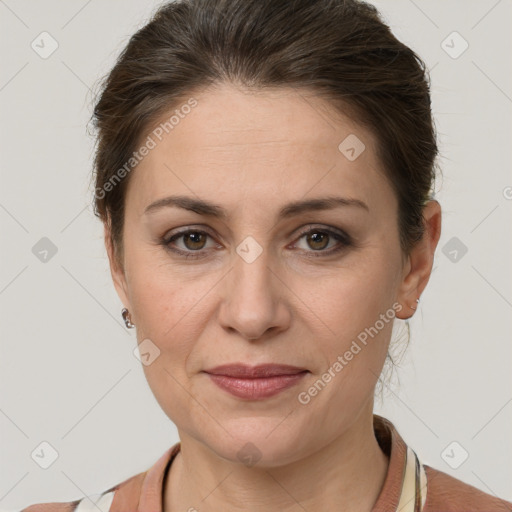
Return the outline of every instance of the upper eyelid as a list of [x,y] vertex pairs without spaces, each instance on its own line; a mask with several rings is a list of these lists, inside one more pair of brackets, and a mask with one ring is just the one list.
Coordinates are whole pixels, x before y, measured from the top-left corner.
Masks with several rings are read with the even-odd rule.
[[[291,232],[296,232],[299,234],[303,234],[311,230],[315,229],[327,231],[331,231],[339,234],[348,236],[345,230],[331,226],[324,225],[316,223],[310,223],[295,229]],[[171,235],[165,234],[163,238],[172,238],[173,236],[185,234],[189,232],[198,232],[205,233],[215,238],[215,235],[211,233],[209,227],[201,226],[196,227],[192,226],[186,226],[182,228],[175,228],[178,230]]]

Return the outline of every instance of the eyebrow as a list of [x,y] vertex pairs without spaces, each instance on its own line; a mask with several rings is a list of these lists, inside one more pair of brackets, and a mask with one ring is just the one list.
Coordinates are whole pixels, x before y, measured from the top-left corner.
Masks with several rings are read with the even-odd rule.
[[[150,214],[164,208],[175,207],[184,209],[202,215],[227,220],[229,216],[228,212],[221,206],[206,200],[180,195],[175,195],[160,199],[152,203],[145,208],[144,214]],[[278,218],[281,219],[289,218],[302,213],[312,211],[329,210],[341,207],[354,206],[369,211],[368,205],[359,199],[330,196],[329,197],[308,199],[291,202],[283,206],[278,213]]]

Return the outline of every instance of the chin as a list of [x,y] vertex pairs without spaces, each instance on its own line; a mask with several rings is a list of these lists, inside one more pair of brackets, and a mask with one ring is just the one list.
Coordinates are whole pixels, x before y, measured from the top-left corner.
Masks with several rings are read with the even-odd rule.
[[203,442],[220,457],[235,463],[240,463],[248,467],[277,467],[293,462],[301,457],[299,453],[302,444],[306,442],[306,438],[301,433],[300,427],[292,423],[289,418],[285,420],[286,414],[280,417],[268,416],[242,417],[222,422],[222,427],[210,430],[213,435],[207,439],[203,438]]

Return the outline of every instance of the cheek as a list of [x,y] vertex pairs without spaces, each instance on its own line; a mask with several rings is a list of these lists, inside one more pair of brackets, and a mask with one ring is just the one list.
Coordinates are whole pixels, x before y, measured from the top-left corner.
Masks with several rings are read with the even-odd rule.
[[200,363],[194,348],[205,327],[204,323],[208,317],[205,310],[207,293],[216,283],[211,278],[188,280],[165,265],[152,266],[146,262],[131,274],[130,283],[131,300],[136,316],[136,321],[138,344],[148,339],[158,348],[159,354],[150,365],[142,365],[146,379],[158,403],[171,420],[181,425],[190,423],[190,416],[202,418],[196,402],[192,397],[197,395],[190,379],[192,372]]
[[174,358],[181,355],[186,355],[188,345],[200,334],[202,326],[199,320],[205,316],[203,310],[206,296],[213,283],[209,284],[210,279],[186,282],[172,274],[161,272],[142,272],[139,278],[132,278],[132,302],[137,322],[137,333],[139,341],[145,338],[150,338],[159,346],[160,350],[167,352],[172,351]]
[[389,256],[385,256],[379,251],[375,250],[362,257],[356,262],[346,267],[338,269],[328,275],[320,276],[313,288],[310,280],[298,280],[302,287],[298,289],[299,296],[304,297],[308,308],[319,318],[318,327],[324,334],[323,339],[340,339],[345,343],[349,340],[354,338],[366,328],[371,326],[384,314],[391,308],[394,302],[397,288],[396,271],[387,264],[381,263],[389,260]]
[[322,321],[310,323],[317,352],[322,355],[322,366],[319,370],[300,391],[302,393],[298,398],[304,417],[313,418],[316,426],[320,429],[330,424],[333,433],[346,427],[373,395],[376,383],[382,370],[388,349],[395,315],[390,285],[383,273],[366,273],[356,278],[350,277],[331,284],[324,294],[311,295],[308,299],[308,304]]
[[133,311],[133,316],[137,329],[138,343],[147,338],[156,344],[161,352],[160,360],[177,368],[187,356],[191,344],[201,331],[202,327],[198,319],[202,318],[203,301],[208,292],[214,285],[212,277],[198,278],[177,269],[162,257],[160,247],[147,250],[132,247],[126,258],[126,265],[129,287],[130,301]]
[[[325,367],[318,373],[328,372],[324,379],[330,382],[326,385],[331,389],[316,403],[327,407],[330,399],[344,406],[352,402],[354,407],[367,396],[371,395],[376,381],[382,369],[389,346],[395,314],[394,304],[397,282],[397,270],[389,263],[394,256],[385,253],[385,247],[375,247],[367,249],[365,256],[352,260],[353,264],[339,269],[328,279],[320,279],[321,287],[299,289],[298,293],[307,299],[307,306],[315,314],[310,314],[309,324],[314,332],[315,345],[319,352],[326,356],[324,360]],[[313,321],[314,316],[321,321]]]

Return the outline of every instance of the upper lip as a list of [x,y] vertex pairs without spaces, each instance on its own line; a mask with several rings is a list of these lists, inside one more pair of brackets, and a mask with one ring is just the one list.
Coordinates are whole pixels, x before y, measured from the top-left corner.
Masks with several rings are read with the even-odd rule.
[[282,375],[291,375],[307,371],[303,368],[289,365],[277,364],[262,364],[255,366],[253,366],[241,363],[236,363],[234,364],[226,364],[214,367],[204,371],[210,374],[229,376],[232,377],[247,378],[268,377]]

